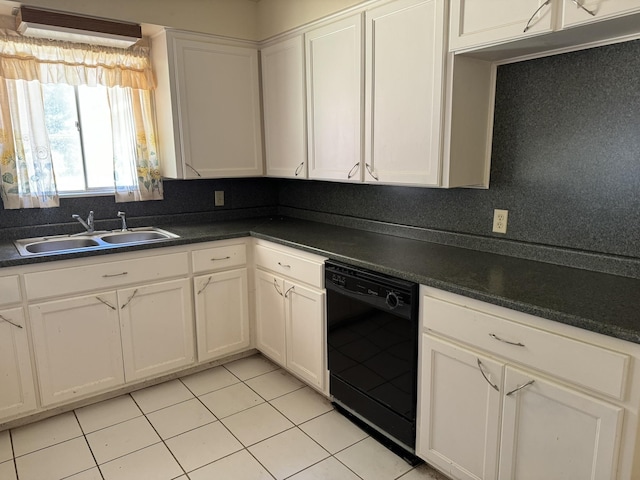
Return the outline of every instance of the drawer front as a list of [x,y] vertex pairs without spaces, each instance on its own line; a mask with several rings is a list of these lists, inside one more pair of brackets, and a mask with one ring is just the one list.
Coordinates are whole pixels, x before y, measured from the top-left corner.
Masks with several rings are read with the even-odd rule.
[[244,266],[246,263],[246,244],[239,244],[220,246],[200,250],[192,252],[193,269],[194,273],[200,273],[210,271],[216,271],[226,269],[232,267]]
[[10,305],[17,303],[21,301],[21,295],[20,291],[19,278],[16,274],[12,276],[0,277],[0,306]]
[[30,300],[67,295],[94,290],[101,290],[118,287],[124,285],[141,283],[188,274],[188,256],[186,252],[170,254],[105,263],[93,264],[83,266],[26,274],[25,281],[27,296]]
[[445,336],[503,357],[523,365],[531,367],[556,377],[617,399],[624,399],[630,359],[628,355],[518,323],[496,316],[425,296],[423,300],[424,327]]
[[266,247],[262,245],[256,245],[255,250],[255,262],[257,266],[270,270],[280,275],[286,276],[319,288],[323,288],[324,281],[323,276],[323,269],[324,265],[323,261],[314,261],[284,252]]

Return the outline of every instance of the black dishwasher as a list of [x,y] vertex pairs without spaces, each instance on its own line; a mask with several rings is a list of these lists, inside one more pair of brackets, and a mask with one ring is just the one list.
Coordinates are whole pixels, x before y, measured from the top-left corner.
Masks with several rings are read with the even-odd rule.
[[415,453],[416,423],[418,329],[417,284],[370,271],[327,260],[325,264],[325,284],[327,292],[327,327],[328,363],[330,374],[330,390],[334,403],[385,437],[406,452]]

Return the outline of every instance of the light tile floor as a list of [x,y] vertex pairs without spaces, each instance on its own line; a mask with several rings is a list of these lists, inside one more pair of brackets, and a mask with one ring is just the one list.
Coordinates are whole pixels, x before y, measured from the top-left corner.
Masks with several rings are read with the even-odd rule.
[[210,480],[215,479],[248,480],[446,480],[425,465],[413,468],[335,411],[329,401],[261,356],[256,355],[201,372],[8,431],[0,432],[0,480]]

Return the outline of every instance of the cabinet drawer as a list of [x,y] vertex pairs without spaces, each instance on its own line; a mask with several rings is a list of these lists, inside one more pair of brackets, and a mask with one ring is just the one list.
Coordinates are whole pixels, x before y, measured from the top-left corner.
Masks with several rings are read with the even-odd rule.
[[21,296],[19,282],[19,278],[16,274],[12,276],[0,277],[0,306],[9,305],[17,303],[21,301]]
[[278,274],[283,275],[323,289],[323,276],[324,260],[321,256],[316,260],[307,259],[287,252],[274,249],[261,245],[256,245],[255,250],[255,262],[257,266],[270,270]]
[[65,295],[94,290],[102,290],[128,284],[139,283],[188,274],[188,253],[178,253],[104,263],[90,264],[83,266],[26,274],[25,281],[27,296],[30,300]]
[[567,381],[618,399],[623,399],[630,359],[627,355],[601,347],[518,323],[496,316],[425,296],[423,302],[424,327],[440,334],[549,374]]
[[192,252],[193,269],[194,273],[200,273],[208,271],[216,271],[226,269],[230,267],[243,266],[246,264],[246,245],[243,243],[239,244],[219,246],[200,250]]

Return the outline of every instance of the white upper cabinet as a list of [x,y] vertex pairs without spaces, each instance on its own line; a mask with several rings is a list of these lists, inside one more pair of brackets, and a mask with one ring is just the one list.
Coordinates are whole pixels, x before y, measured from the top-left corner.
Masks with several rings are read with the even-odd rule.
[[[458,61],[446,53],[446,32],[447,2],[443,0],[398,0],[365,10],[364,33],[360,14],[314,29],[306,34],[307,98],[309,178],[329,180],[436,187],[488,186],[493,98],[490,93],[495,79],[495,67],[489,62],[465,58]],[[367,57],[362,63],[363,49]]]
[[[450,31],[450,50],[455,51],[473,50],[478,48],[499,46],[517,40],[530,39],[518,48],[503,49],[503,54],[496,54],[499,48],[492,49],[496,59],[506,59],[546,52],[550,50],[572,48],[585,44],[601,42],[630,35],[636,35],[640,30],[640,0],[458,0],[451,0]],[[601,26],[580,31],[562,31],[566,28],[580,26],[605,21]],[[542,35],[552,32],[559,32],[552,35]],[[537,41],[533,37],[540,37]]]
[[308,141],[309,178],[316,179],[350,181],[361,181],[362,141],[362,16],[360,14],[311,30],[305,34],[306,54]]
[[609,18],[640,12],[640,0],[565,0],[563,4],[561,20],[561,27],[564,28],[595,22]]
[[169,31],[160,33],[153,39],[152,54],[158,82],[156,101],[158,120],[158,129],[163,175],[170,178],[209,178],[259,176],[263,173],[261,131],[258,56],[256,48],[222,44],[215,38],[203,35]]
[[554,0],[451,0],[450,25],[450,49],[457,50],[472,46],[485,45],[552,31],[554,24]]
[[401,0],[367,11],[366,17],[365,160],[364,182],[398,183],[436,186],[440,184],[442,109],[443,96],[445,17],[444,2],[439,0]]
[[306,114],[304,41],[302,36],[298,36],[272,45],[261,50],[262,84],[266,162],[266,172],[267,176],[282,177],[307,178]]

